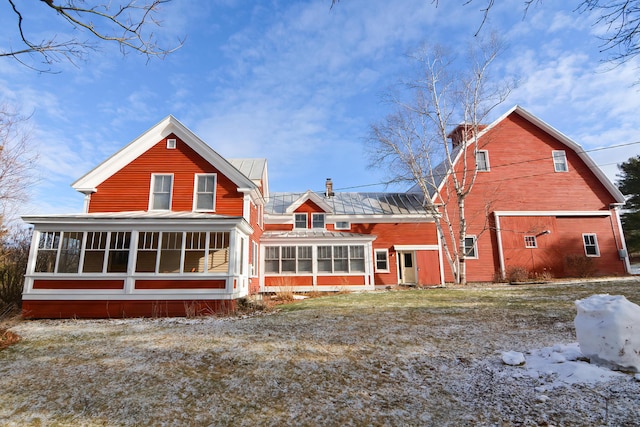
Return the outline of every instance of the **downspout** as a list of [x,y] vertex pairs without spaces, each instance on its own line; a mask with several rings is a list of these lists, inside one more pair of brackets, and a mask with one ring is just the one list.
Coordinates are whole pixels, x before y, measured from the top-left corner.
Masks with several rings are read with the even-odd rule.
[[500,219],[498,212],[494,212],[495,222],[496,234],[498,254],[499,261],[500,267],[500,275],[503,280],[506,279],[506,274],[505,267],[503,250],[501,238]]

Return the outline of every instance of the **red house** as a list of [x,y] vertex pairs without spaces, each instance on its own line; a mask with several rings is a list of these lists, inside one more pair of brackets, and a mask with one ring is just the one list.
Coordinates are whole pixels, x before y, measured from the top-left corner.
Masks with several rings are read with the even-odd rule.
[[[83,214],[26,216],[22,219],[34,225],[34,234],[23,294],[23,316],[33,318],[197,315],[234,309],[238,299],[252,294],[285,290],[312,291],[369,290],[400,284],[439,285],[451,279],[433,218],[424,211],[423,196],[411,191],[403,193],[335,193],[329,179],[324,193],[270,193],[266,159],[225,159],[173,117],[169,116],[72,184],[86,197]],[[571,274],[565,261],[570,254],[591,258],[595,274],[622,275],[629,270],[617,209],[625,200],[578,145],[518,106],[483,130],[480,136],[481,161],[476,186],[467,200],[470,215],[483,220],[469,223],[468,243],[474,257],[467,262],[469,281],[489,281],[506,274],[510,267],[521,266],[531,270],[548,269],[556,278]]]

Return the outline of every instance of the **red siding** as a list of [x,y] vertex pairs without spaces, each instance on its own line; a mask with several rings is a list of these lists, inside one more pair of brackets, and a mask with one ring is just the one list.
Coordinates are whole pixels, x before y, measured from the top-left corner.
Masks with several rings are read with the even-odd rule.
[[115,318],[138,317],[151,317],[208,315],[230,313],[235,311],[237,305],[236,300],[191,300],[163,301],[52,301],[23,301],[22,312],[23,317],[28,319],[47,318]]
[[35,279],[33,285],[33,289],[74,289],[78,290],[87,289],[124,289],[124,280],[77,280],[55,279],[48,280],[40,279]]
[[313,280],[312,276],[287,276],[275,277],[271,276],[269,277],[265,277],[264,280],[265,286],[277,286],[281,287],[304,286],[313,286]]
[[317,286],[346,286],[361,285],[365,285],[365,276],[317,276]]
[[163,280],[159,280],[136,280],[135,285],[135,289],[224,289],[226,286],[226,280],[189,280],[183,279]]
[[[490,171],[478,173],[476,182],[465,202],[466,217],[468,225],[467,235],[478,235],[478,259],[467,259],[467,281],[493,281],[499,271],[499,261],[496,235],[493,229],[493,211],[583,211],[608,210],[609,204],[616,202],[600,181],[576,154],[563,144],[514,112],[485,134],[479,142],[479,149],[488,150]],[[598,263],[602,268],[600,273],[619,272],[624,268],[618,257],[617,248],[613,244],[601,248],[601,252],[612,251],[607,257],[611,264]],[[552,156],[552,150],[565,150],[569,172],[555,172]],[[613,233],[609,218],[594,220],[602,224],[598,239],[613,242]],[[537,218],[534,222],[520,223],[512,229],[518,232],[520,237],[532,227],[543,226],[546,220]],[[559,243],[541,258],[540,262],[555,265],[553,250],[563,253],[567,249]],[[448,209],[456,230],[459,222],[454,194]],[[574,225],[578,231],[585,229],[585,219],[577,218]],[[453,280],[449,266],[445,263],[446,281]],[[524,262],[524,255],[513,252],[508,256],[516,257],[518,262]],[[553,240],[567,237],[571,242],[571,237],[563,234],[552,235]],[[468,153],[468,164],[474,164],[472,148]],[[458,177],[462,172],[462,161],[457,164]],[[554,267],[560,278],[564,272],[560,267]],[[509,230],[507,226],[501,224],[501,230]],[[539,241],[545,240],[544,235]]]
[[[193,211],[194,176],[197,173],[217,173],[216,204],[216,213],[226,215],[241,216],[243,207],[243,195],[237,191],[237,186],[178,138],[176,149],[166,149],[166,139],[162,139],[155,145],[98,186],[96,193],[92,194],[88,212],[148,211],[151,180],[151,174],[156,173],[165,173],[174,175],[172,199],[172,211]],[[166,138],[176,138],[173,134]]]
[[[435,223],[417,223],[389,223],[367,224],[351,224],[351,231],[357,233],[375,235],[376,239],[373,243],[373,249],[387,249],[389,253],[389,273],[375,273],[375,285],[394,285],[398,284],[397,255],[393,245],[438,245]],[[429,256],[429,261],[426,257],[416,259],[420,274],[418,278],[421,285],[431,285],[440,284],[440,271],[437,251],[427,251],[434,252],[436,261],[432,262],[434,255]]]

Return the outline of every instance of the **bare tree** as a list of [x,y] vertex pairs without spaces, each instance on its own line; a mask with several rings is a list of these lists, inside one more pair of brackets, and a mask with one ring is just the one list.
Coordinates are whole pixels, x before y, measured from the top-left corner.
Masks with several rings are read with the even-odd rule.
[[[575,7],[574,12],[579,14],[595,12],[595,25],[604,25],[608,31],[601,38],[603,42],[601,51],[611,54],[610,59],[615,63],[625,62],[640,54],[640,0],[574,0]],[[495,0],[465,0],[462,5],[480,4],[479,11],[482,17],[476,33],[477,36],[484,26],[495,4]],[[543,4],[542,0],[523,0],[523,13],[525,17],[531,7]],[[424,0],[438,7],[440,0]],[[339,0],[332,0],[331,8],[341,1]]]
[[163,48],[158,43],[156,37],[149,27],[160,25],[157,16],[160,6],[171,0],[150,0],[142,2],[135,0],[121,2],[82,0],[40,0],[40,5],[52,14],[51,19],[56,15],[74,31],[87,36],[86,40],[71,36],[67,38],[58,34],[41,39],[29,34],[28,17],[34,14],[34,4],[27,6],[15,0],[7,0],[16,18],[17,44],[15,45],[9,40],[5,41],[6,46],[0,48],[0,57],[11,57],[31,68],[37,68],[30,63],[34,56],[39,56],[41,62],[47,66],[64,60],[73,62],[78,59],[84,59],[89,51],[96,49],[96,41],[114,42],[119,45],[122,52],[135,51],[149,57],[162,57],[182,46],[180,40],[175,47]]
[[[489,113],[498,105],[504,101],[512,88],[511,84],[492,84],[489,78],[489,68],[502,49],[499,41],[494,37],[487,42],[481,42],[470,50],[463,67],[459,66],[454,57],[449,55],[441,48],[423,49],[412,58],[418,64],[419,76],[402,86],[410,96],[407,100],[402,93],[388,96],[394,111],[380,123],[372,125],[370,139],[371,166],[385,168],[390,174],[390,182],[411,184],[424,195],[425,214],[434,218],[453,277],[457,283],[466,283],[466,272],[465,261],[469,248],[465,249],[468,216],[465,210],[465,200],[472,190],[478,171],[475,160],[478,149],[478,136]],[[456,143],[449,142],[452,137]]]
[[12,214],[12,209],[28,198],[27,188],[35,182],[33,172],[36,164],[37,156],[29,146],[29,133],[26,125],[29,117],[23,117],[6,106],[0,106],[0,238],[2,234],[4,219]]

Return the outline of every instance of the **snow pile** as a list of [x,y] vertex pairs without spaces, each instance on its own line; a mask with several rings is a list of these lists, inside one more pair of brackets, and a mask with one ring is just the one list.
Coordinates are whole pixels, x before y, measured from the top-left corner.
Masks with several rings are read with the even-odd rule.
[[507,351],[502,353],[502,359],[505,364],[512,366],[520,366],[525,364],[525,357],[523,353],[515,351]]
[[576,301],[577,315],[574,322],[578,339],[582,353],[594,363],[613,369],[640,372],[640,306],[632,303],[623,296],[613,296],[606,294],[600,294]]

